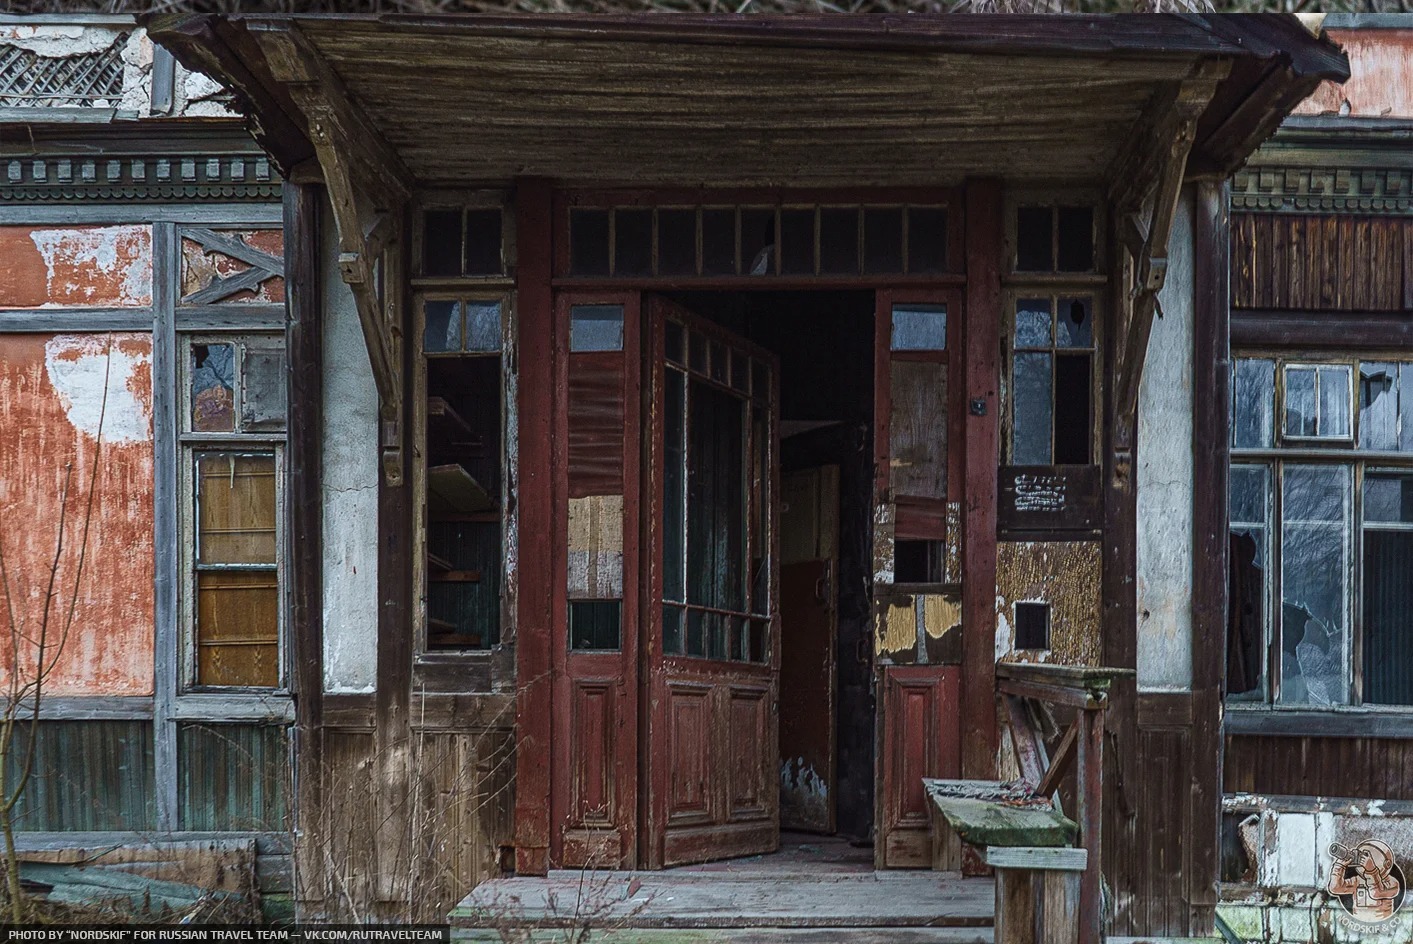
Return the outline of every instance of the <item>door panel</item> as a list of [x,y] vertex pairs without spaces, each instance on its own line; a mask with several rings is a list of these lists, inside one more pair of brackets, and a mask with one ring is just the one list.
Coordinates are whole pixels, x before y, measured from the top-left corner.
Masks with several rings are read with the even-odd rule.
[[650,868],[763,853],[778,847],[777,732],[777,682],[779,661],[778,550],[776,543],[776,370],[773,357],[662,298],[646,300],[652,399],[646,429],[651,457],[645,491],[648,542],[643,665],[646,725],[643,754],[648,794],[643,859]]
[[892,666],[884,669],[884,706],[882,859],[885,867],[927,867],[930,863],[930,814],[922,783],[923,778],[957,778],[960,774],[960,746],[957,725],[960,679],[959,666]]

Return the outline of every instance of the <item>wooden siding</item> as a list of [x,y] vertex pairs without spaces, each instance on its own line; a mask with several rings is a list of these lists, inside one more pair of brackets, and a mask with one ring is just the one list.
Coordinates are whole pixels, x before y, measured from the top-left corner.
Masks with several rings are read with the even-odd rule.
[[[151,830],[156,827],[152,726],[149,721],[42,722],[35,754],[34,773],[16,809],[16,828],[27,831]],[[28,742],[29,726],[21,726],[16,731],[15,753],[9,757],[7,784],[14,781]]]
[[1396,311],[1413,305],[1413,273],[1408,254],[1413,250],[1413,220],[1328,214],[1237,213],[1232,215],[1232,308],[1240,309],[1315,311]]
[[1413,800],[1413,740],[1385,738],[1359,738],[1229,735],[1226,739],[1225,792],[1288,795]]
[[281,726],[201,723],[180,726],[178,743],[179,777],[179,823],[182,830],[213,830],[284,831],[289,829],[288,813],[290,790],[287,730]]

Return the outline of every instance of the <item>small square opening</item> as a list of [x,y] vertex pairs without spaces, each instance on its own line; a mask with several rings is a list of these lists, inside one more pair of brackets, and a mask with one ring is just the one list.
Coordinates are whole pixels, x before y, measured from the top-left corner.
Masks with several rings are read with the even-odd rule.
[[1037,602],[1020,602],[1015,605],[1016,628],[1015,637],[1015,648],[1019,650],[1042,650],[1049,649],[1051,607],[1049,603]]

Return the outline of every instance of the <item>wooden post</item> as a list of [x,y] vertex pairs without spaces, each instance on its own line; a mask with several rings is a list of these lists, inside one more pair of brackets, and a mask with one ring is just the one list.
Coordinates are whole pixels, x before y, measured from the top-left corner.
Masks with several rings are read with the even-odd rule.
[[550,285],[552,254],[552,192],[548,181],[528,178],[516,181],[517,244],[516,299],[518,323],[519,391],[518,414],[519,460],[519,564],[511,579],[518,580],[517,661],[515,827],[516,869],[519,874],[545,875],[549,866],[552,690],[551,669],[552,602],[557,588],[553,586],[553,481],[552,456],[554,416],[553,309]]
[[1088,857],[1080,882],[1079,903],[1079,944],[1101,944],[1103,935],[1101,854],[1102,846],[1102,827],[1104,708],[1080,710],[1078,722],[1081,726],[1078,742],[1077,785],[1077,813],[1081,843]]
[[1002,190],[999,179],[972,179],[966,185],[965,395],[967,400],[963,444],[965,452],[963,529],[963,616],[961,710],[962,777],[970,779],[991,779],[995,774],[997,743],[995,680],[995,618],[997,489],[1000,415],[999,388],[1000,329],[1003,316],[1001,277],[1004,238]]

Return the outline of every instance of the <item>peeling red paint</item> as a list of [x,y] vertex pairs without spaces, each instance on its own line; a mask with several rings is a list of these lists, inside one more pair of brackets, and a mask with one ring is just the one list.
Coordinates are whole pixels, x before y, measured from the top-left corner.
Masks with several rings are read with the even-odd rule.
[[[72,625],[45,689],[49,695],[147,695],[153,692],[154,613],[153,608],[153,451],[151,437],[151,335],[144,334],[36,335],[0,335],[0,521],[23,524],[0,529],[0,544],[17,621],[23,634],[32,639],[39,634],[50,568],[55,556],[67,469],[71,467],[68,503],[50,620],[50,636],[61,631],[71,600],[75,600]],[[83,576],[73,597],[91,479],[95,485]],[[0,646],[0,671],[7,679],[15,657],[8,646]],[[36,651],[32,643],[21,647],[21,663],[31,675]],[[0,610],[0,621],[8,630],[9,618]],[[94,436],[101,420],[102,437]]]
[[[217,250],[207,248],[191,238],[184,238],[182,242],[182,283],[181,292],[184,298],[206,288],[215,278],[227,278],[249,270],[251,265]],[[222,234],[237,239],[254,248],[280,259],[283,254],[283,232],[279,230],[251,230],[247,231],[226,231]],[[285,299],[284,279],[279,276],[273,276],[260,284],[257,289],[237,292],[221,302],[283,303]]]
[[1413,29],[1377,29],[1373,30],[1329,30],[1328,36],[1342,46],[1350,59],[1351,77],[1341,85],[1326,81],[1294,111],[1299,115],[1349,115],[1361,117],[1413,118]]
[[0,226],[0,258],[6,261],[0,268],[0,307],[17,308],[65,307],[143,307],[152,304],[152,248],[150,227],[139,225],[55,227]]

